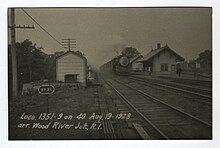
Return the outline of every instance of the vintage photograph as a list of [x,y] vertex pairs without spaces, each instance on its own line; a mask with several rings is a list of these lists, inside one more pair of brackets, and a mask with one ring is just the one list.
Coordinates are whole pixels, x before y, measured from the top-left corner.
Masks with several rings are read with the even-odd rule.
[[8,20],[8,140],[15,140],[213,140],[213,129],[212,70],[212,7],[100,7],[80,8],[72,7],[68,8],[56,7],[9,7],[7,12]]

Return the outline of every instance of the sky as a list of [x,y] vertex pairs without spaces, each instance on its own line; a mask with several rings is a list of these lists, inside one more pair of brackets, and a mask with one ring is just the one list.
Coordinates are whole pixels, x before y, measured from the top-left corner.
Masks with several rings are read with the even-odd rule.
[[[161,46],[168,44],[169,47],[187,60],[197,58],[199,53],[203,52],[205,50],[212,50],[212,13],[211,8],[42,8],[24,8],[36,21],[58,40],[61,42],[65,38],[75,38],[77,39],[75,52],[77,49],[85,54],[89,63],[96,67],[98,67],[110,60],[117,55],[116,51],[120,51],[125,47],[132,47],[137,49],[142,55],[146,55],[152,48],[156,48],[156,43],[161,43]],[[16,9],[16,25],[34,25],[36,29],[16,29],[16,41],[20,42],[26,39],[29,39],[38,46],[44,48],[43,51],[49,54],[60,51],[68,51],[65,49],[55,41],[38,26],[20,9]]]

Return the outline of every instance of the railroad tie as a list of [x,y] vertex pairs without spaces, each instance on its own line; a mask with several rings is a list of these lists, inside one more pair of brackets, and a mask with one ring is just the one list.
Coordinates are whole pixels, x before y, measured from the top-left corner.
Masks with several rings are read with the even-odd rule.
[[151,138],[141,125],[137,124],[138,123],[133,123],[134,128],[135,128],[138,133],[142,138],[144,140],[151,140]]

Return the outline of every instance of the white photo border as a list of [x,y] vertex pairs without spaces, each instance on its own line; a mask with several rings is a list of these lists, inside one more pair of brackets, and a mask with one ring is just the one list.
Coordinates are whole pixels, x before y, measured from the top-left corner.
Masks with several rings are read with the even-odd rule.
[[[219,119],[220,109],[218,108],[220,105],[218,89],[220,86],[220,80],[218,76],[220,75],[220,71],[218,67],[218,56],[220,56],[220,41],[219,43],[220,35],[219,29],[220,23],[220,2],[217,0],[161,0],[146,1],[144,0],[77,0],[75,1],[67,0],[2,0],[0,2],[0,20],[1,28],[0,26],[1,42],[0,47],[1,51],[0,58],[0,74],[1,72],[0,80],[1,84],[0,89],[1,100],[0,107],[0,115],[1,119],[0,124],[0,147],[14,147],[18,148],[31,147],[43,147],[41,148],[52,147],[56,148],[59,147],[78,147],[82,148],[87,147],[93,148],[98,147],[112,148],[113,147],[124,147],[128,148],[135,147],[156,148],[158,147],[169,148],[173,147],[178,148],[206,148],[208,147],[213,148],[217,148],[220,144],[219,134],[220,132]],[[213,17],[212,37],[213,49],[213,116],[213,140],[167,140],[169,141],[153,140],[148,141],[140,140],[117,140],[113,141],[99,140],[94,141],[92,140],[72,140],[32,141],[9,141],[8,138],[8,83],[7,79],[8,75],[7,52],[7,11],[8,7],[204,7],[212,7]]]

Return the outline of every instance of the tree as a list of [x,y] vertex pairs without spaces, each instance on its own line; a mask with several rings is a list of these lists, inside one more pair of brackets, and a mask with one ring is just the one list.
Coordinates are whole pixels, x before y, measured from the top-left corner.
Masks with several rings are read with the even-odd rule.
[[45,55],[45,58],[44,56],[47,70],[45,71],[45,75],[46,79],[54,81],[56,78],[56,62],[55,58],[56,60],[56,56],[55,54],[51,54],[49,55]]
[[132,58],[138,55],[139,54],[140,54],[138,50],[135,48],[129,47],[127,47],[123,49],[121,53],[123,55],[127,56],[128,58]]
[[44,59],[45,52],[44,54],[42,51],[43,47],[37,47],[35,43],[34,45],[30,40],[27,39],[20,43],[18,42],[17,41],[16,46],[17,61],[18,79],[18,85],[21,87],[23,83],[27,83],[33,81],[44,79],[46,74],[47,69],[47,65]]
[[212,67],[212,51],[210,50],[205,50],[205,51],[200,53],[199,56],[196,61],[200,63],[202,69],[205,69],[210,70]]

